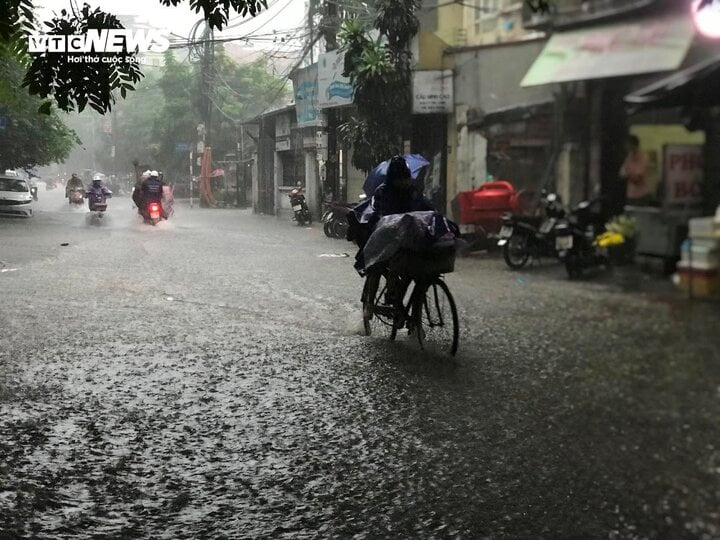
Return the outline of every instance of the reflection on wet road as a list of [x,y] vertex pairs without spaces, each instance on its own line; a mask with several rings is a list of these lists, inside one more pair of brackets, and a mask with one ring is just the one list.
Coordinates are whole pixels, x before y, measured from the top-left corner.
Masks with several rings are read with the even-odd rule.
[[40,191],[39,213],[31,220],[0,220],[0,264],[3,295],[0,326],[0,537],[295,538],[327,537],[482,538],[720,538],[718,419],[720,400],[718,314],[712,306],[667,302],[651,294],[624,295],[598,282],[568,283],[553,264],[519,274],[506,271],[499,260],[478,256],[458,261],[456,273],[446,278],[459,304],[462,328],[459,357],[454,362],[422,354],[411,339],[392,343],[360,335],[360,280],[352,270],[352,258],[320,255],[354,253],[350,243],[325,238],[319,228],[308,229],[246,211],[179,208],[175,220],[154,228],[137,223],[127,197],[111,199],[106,225],[86,225],[84,212],[65,209],[61,193]]

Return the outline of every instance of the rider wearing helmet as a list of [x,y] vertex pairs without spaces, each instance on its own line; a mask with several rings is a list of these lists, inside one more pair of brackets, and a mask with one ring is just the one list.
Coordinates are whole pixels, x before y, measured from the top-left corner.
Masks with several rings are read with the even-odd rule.
[[150,171],[147,179],[143,180],[140,190],[141,204],[139,208],[141,214],[144,214],[149,204],[155,202],[162,206],[163,188],[164,184],[159,178],[159,173],[155,170]]
[[89,208],[92,212],[96,210],[95,203],[104,204],[106,198],[112,198],[112,193],[103,183],[102,177],[98,174],[93,177],[91,185],[85,194],[89,204]]
[[151,170],[146,170],[137,178],[134,186],[132,192],[132,198],[135,205],[139,210],[142,203],[141,190],[142,183],[149,177]]

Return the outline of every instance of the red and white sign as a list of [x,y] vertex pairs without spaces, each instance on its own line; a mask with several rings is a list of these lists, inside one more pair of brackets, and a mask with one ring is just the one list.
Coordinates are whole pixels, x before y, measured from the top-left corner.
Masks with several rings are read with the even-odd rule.
[[702,151],[702,145],[693,145],[673,144],[664,146],[664,176],[666,200],[667,205],[675,205],[692,206],[702,202],[703,160]]

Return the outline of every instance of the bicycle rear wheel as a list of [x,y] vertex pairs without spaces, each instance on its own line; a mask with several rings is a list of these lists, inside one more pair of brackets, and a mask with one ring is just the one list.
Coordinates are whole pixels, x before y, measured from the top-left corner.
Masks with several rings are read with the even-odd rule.
[[453,297],[444,281],[438,277],[430,282],[425,290],[416,295],[413,317],[417,327],[415,332],[422,349],[439,354],[447,354],[454,356],[457,351],[459,340],[459,326],[457,308]]
[[384,272],[374,277],[377,281],[377,285],[373,282],[373,278],[370,274],[366,278],[362,295],[363,311],[363,320],[365,335],[369,336],[374,334],[394,340],[397,333],[397,329],[393,311],[384,304],[385,297],[387,290],[387,274]]

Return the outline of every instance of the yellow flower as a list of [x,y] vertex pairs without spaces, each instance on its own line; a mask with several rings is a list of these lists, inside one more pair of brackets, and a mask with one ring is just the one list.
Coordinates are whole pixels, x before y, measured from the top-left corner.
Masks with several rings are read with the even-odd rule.
[[597,246],[604,247],[608,247],[620,245],[625,243],[625,237],[621,234],[617,232],[606,232],[596,238],[595,242]]

